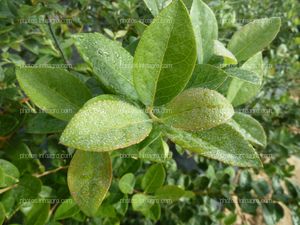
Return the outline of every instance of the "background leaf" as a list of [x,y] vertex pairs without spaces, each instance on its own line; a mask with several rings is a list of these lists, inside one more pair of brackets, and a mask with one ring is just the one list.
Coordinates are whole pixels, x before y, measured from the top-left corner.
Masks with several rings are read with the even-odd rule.
[[276,36],[280,29],[281,21],[277,16],[272,18],[267,18],[254,20],[254,21],[244,26],[234,34],[230,41],[228,45],[228,49],[234,54],[238,61],[246,60],[251,57],[258,52],[262,50],[270,44]]
[[166,175],[164,167],[160,164],[154,164],[148,169],[144,176],[142,180],[142,186],[143,190],[147,193],[153,193],[161,186],[162,186],[165,180],[165,177]]
[[213,12],[203,1],[199,0],[193,0],[193,3],[191,9],[190,15],[195,35],[197,45],[197,49],[198,63],[200,64],[207,63],[213,54],[214,52],[214,40],[218,40],[218,26],[216,18]]

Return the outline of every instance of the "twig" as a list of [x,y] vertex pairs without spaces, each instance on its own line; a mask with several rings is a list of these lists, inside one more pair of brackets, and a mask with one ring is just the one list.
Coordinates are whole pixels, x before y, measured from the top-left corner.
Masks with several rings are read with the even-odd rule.
[[[63,59],[67,65],[71,65],[70,64],[64,54],[56,37],[53,30],[50,19],[49,19],[48,15],[45,15],[45,17],[47,21],[48,26],[52,37],[54,41],[56,46],[60,53]],[[68,67],[67,67],[68,69],[70,68]]]
[[37,174],[33,174],[33,176],[37,177],[37,178],[45,176],[50,174],[55,173],[61,170],[66,169],[70,166],[62,166],[64,167],[59,167],[55,169],[47,171],[43,172],[45,173]]

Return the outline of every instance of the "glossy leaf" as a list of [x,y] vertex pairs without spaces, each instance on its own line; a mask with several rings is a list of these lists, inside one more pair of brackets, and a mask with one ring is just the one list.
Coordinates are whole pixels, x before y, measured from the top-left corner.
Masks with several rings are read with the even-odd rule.
[[165,126],[166,135],[175,143],[181,147],[209,158],[215,159],[224,163],[236,166],[245,167],[261,167],[262,165],[258,155],[250,144],[244,139],[242,135],[229,125],[225,124],[216,127],[205,131],[193,133],[189,133],[185,131]]
[[189,83],[188,87],[199,87],[206,88],[214,90],[218,89],[225,81],[227,79],[228,75],[226,72],[219,68],[215,66],[207,64],[199,64],[195,66],[195,67],[192,78]]
[[231,105],[222,95],[215,91],[207,89],[197,88],[192,88],[186,90],[174,99],[164,108],[164,112],[161,117],[162,121],[167,124],[180,129],[192,131],[203,130],[211,128],[219,125],[226,122],[231,118],[234,113],[233,107]]
[[111,183],[112,175],[111,161],[108,153],[100,153],[92,152],[76,151],[76,152],[71,161],[70,166],[68,170],[68,175],[67,179],[70,192],[73,198],[80,208],[86,215],[91,216],[96,213],[98,209],[106,195]]
[[224,61],[224,64],[236,64],[238,63],[236,58],[233,54],[233,53],[228,50],[220,41],[216,40],[214,40],[214,53],[216,56],[220,56],[223,57]]
[[171,4],[164,9],[153,21],[144,32],[136,50],[134,58],[134,68],[133,70],[134,84],[141,101],[148,106],[165,104],[181,92],[188,82],[192,74],[196,59],[196,45],[193,31],[190,19],[187,10],[181,0],[174,0]]
[[235,113],[235,114],[230,122],[229,120],[229,124],[235,128],[239,133],[243,135],[243,137],[251,143],[255,145],[258,145],[263,147],[266,146],[266,135],[263,128],[259,122],[252,117],[248,115],[241,113]]
[[246,60],[269,45],[276,36],[279,31],[281,23],[280,18],[276,17],[271,18],[267,18],[254,20],[254,21],[244,26],[234,34],[230,41],[228,45],[228,49],[232,52],[239,61]]
[[148,169],[144,176],[142,180],[142,186],[143,190],[147,193],[154,193],[158,188],[162,186],[165,180],[165,177],[166,175],[164,167],[160,164],[154,164]]
[[46,112],[59,119],[64,120],[70,120],[74,114],[78,111],[83,104],[92,97],[90,92],[86,86],[77,78],[67,71],[62,69],[54,68],[18,68],[16,72],[18,81],[21,87],[33,102],[40,108]]
[[135,178],[134,174],[130,173],[128,173],[123,176],[122,177],[119,181],[119,187],[121,191],[125,194],[132,194],[134,189],[135,183]]
[[93,71],[97,77],[104,85],[106,87],[115,93],[127,96],[133,99],[138,99],[136,92],[133,85],[132,71],[133,63],[133,57],[122,47],[120,43],[110,40],[99,33],[86,33],[82,34],[74,35],[75,44],[78,50],[85,61],[92,67]]
[[97,152],[109,151],[127,147],[140,142],[150,133],[152,127],[151,122],[147,115],[143,111],[115,96],[109,95],[102,95],[89,100],[84,106],[72,119],[64,131],[60,139],[61,143],[70,147],[86,151],[99,151]]
[[18,182],[20,174],[19,171],[16,166],[15,166],[11,163],[8,161],[1,159],[0,160],[0,187],[6,187],[14,184]]
[[[250,100],[257,94],[261,87],[261,84],[255,84],[247,82],[245,82],[239,79],[232,79],[229,86],[227,93],[227,99],[232,102],[234,106],[240,105]],[[263,74],[263,66],[262,53],[258,53],[252,57],[248,60],[242,65],[241,69],[254,72],[256,74],[260,77],[260,83],[262,82]]]
[[214,40],[217,40],[218,36],[218,26],[216,18],[212,10],[201,0],[194,0],[192,5],[190,14],[192,23],[195,34],[197,44],[197,48],[198,64],[207,63],[210,58],[214,52]]

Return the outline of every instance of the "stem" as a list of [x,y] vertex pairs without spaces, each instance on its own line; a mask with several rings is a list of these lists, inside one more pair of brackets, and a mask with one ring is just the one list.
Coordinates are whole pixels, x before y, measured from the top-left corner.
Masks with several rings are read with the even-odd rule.
[[153,107],[147,107],[147,109],[146,110],[149,115],[153,121],[160,123],[163,123],[162,120],[155,115],[154,115],[153,111]]
[[[38,174],[34,174],[32,175],[38,178],[54,173],[55,173],[61,170],[66,169],[70,166],[63,166],[52,170],[46,171],[44,173]],[[0,194],[1,194],[14,188],[17,187],[18,183],[15,184],[10,186],[2,189],[0,189]]]
[[49,15],[45,15],[45,17],[47,21],[48,26],[52,37],[54,41],[56,46],[60,53],[63,59],[67,65],[71,65],[70,64],[64,54],[56,37],[53,30],[50,20],[48,16]]
[[51,170],[43,172],[45,173],[37,174],[32,175],[36,177],[37,177],[37,178],[45,176],[50,174],[55,173],[61,170],[66,169],[70,166],[61,166],[63,167],[58,167],[58,168]]

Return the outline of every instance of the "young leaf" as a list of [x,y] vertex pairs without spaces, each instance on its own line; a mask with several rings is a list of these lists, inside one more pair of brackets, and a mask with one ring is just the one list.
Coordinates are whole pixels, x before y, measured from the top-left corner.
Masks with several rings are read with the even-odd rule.
[[120,43],[110,40],[99,33],[86,33],[84,34],[79,34],[74,36],[75,44],[78,50],[83,58],[92,68],[94,72],[97,77],[107,88],[116,93],[127,96],[133,99],[138,99],[136,92],[133,85],[132,71],[133,63],[133,57],[122,47]]
[[230,68],[225,70],[225,72],[231,77],[233,77],[243,81],[247,82],[251,84],[257,85],[261,85],[261,79],[259,75],[255,73],[248,70],[246,70],[238,68]]
[[214,53],[216,56],[220,56],[224,58],[224,64],[236,64],[238,63],[236,57],[227,49],[226,48],[220,41],[216,40],[214,42]]
[[195,67],[192,78],[189,83],[187,87],[200,87],[215,90],[219,87],[224,83],[228,76],[226,72],[219,68],[212,65],[206,64],[199,64],[195,66]]
[[134,174],[130,173],[126,173],[128,174],[123,175],[121,179],[120,179],[118,184],[121,191],[125,194],[132,194],[134,189],[135,183],[135,178]]
[[89,90],[79,79],[74,76],[69,72],[63,69],[53,68],[18,68],[16,72],[18,81],[21,87],[33,102],[40,108],[46,112],[59,119],[64,120],[70,120],[74,114],[78,111],[83,104],[92,97],[92,96]]
[[20,174],[18,169],[13,164],[8,161],[1,159],[0,160],[0,186],[1,188],[9,186],[14,184],[18,182]]
[[140,109],[113,95],[101,95],[88,101],[72,119],[64,131],[60,139],[60,142],[67,146],[86,151],[98,151],[96,152],[110,151],[126,147],[141,142],[150,132],[152,128],[151,122],[147,115]]
[[134,84],[141,101],[148,106],[165,104],[181,92],[188,82],[192,74],[196,59],[196,45],[193,31],[190,19],[187,10],[181,0],[175,0],[159,14],[144,32],[136,50],[134,58],[134,68],[133,70]]
[[145,3],[148,8],[154,17],[158,15],[160,11],[164,8],[169,4],[170,4],[172,0],[144,0]]
[[155,192],[155,196],[160,199],[169,199],[173,201],[177,201],[178,200],[183,196],[184,196],[185,192],[183,189],[177,186],[173,185],[166,185],[161,187]]
[[165,106],[164,111],[161,117],[163,122],[176,128],[179,128],[185,130],[193,131],[209,129],[224,123],[230,119],[234,113],[234,110],[230,103],[222,95],[215,91],[207,89],[197,88],[192,88],[186,90],[175,98],[169,103]]
[[263,76],[263,61],[261,52],[255,55],[249,59],[242,65],[241,69],[254,72],[254,73],[258,75],[260,79],[260,84],[255,84],[247,82],[245,82],[239,79],[232,79],[232,80],[227,91],[227,99],[232,102],[234,106],[240,105],[248,101],[255,96],[260,89]]
[[190,14],[193,27],[195,33],[197,48],[198,64],[207,63],[210,58],[214,52],[214,40],[217,40],[218,36],[218,26],[217,21],[213,12],[203,1],[199,0],[194,0],[192,5]]
[[165,180],[166,175],[164,167],[160,164],[154,164],[148,169],[142,180],[142,186],[143,190],[147,193],[154,193],[158,188],[162,186]]
[[255,145],[258,145],[264,147],[266,146],[266,135],[263,128],[259,122],[252,117],[248,115],[241,113],[235,113],[231,121],[227,122],[231,125],[241,134],[243,135],[246,140]]
[[229,125],[227,124],[223,124],[216,127],[205,131],[193,133],[189,133],[182,130],[166,126],[164,126],[164,129],[168,138],[170,138],[173,142],[186,149],[199,154],[203,156],[221,161],[221,162],[235,166],[246,167],[261,167],[262,165],[258,155],[250,144],[244,139],[242,135]]
[[70,166],[68,170],[68,175],[67,179],[70,192],[73,198],[80,208],[86,215],[91,216],[96,213],[98,209],[106,195],[111,183],[112,175],[112,170],[110,157],[108,153],[76,151],[76,152],[71,161]]
[[80,210],[79,208],[72,198],[68,199],[58,206],[58,207],[55,212],[54,218],[56,219],[54,220],[60,220],[68,218],[70,218],[74,215],[80,212]]
[[255,20],[252,22],[244,26],[234,34],[230,41],[228,45],[228,49],[234,54],[238,61],[246,60],[264,48],[269,45],[276,36],[279,31],[281,23],[280,18],[275,17],[271,18],[267,18]]

